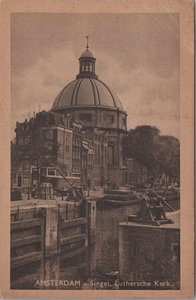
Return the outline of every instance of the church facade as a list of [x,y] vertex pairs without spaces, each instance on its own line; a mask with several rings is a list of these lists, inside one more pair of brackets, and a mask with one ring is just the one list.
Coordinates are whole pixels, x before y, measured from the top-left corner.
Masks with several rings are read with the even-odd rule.
[[[66,85],[57,96],[50,111],[38,114],[33,118],[22,123],[17,122],[16,131],[16,145],[20,144],[24,137],[25,132],[25,128],[32,128],[28,125],[43,117],[51,122],[40,122],[40,130],[49,131],[48,135],[54,142],[59,144],[59,149],[56,153],[56,163],[61,163],[67,170],[66,175],[74,178],[78,178],[81,186],[87,186],[91,188],[98,186],[104,187],[108,184],[112,184],[117,187],[126,184],[126,168],[123,155],[122,140],[127,134],[127,114],[124,110],[120,101],[116,94],[102,81],[98,77],[96,73],[96,60],[88,46],[79,59],[79,72],[75,79]],[[17,187],[17,179],[20,174],[20,188],[29,187],[36,184],[35,174],[41,172],[41,170],[36,170],[35,162],[26,161],[20,162],[19,174],[16,166],[14,171],[15,181],[15,187]],[[58,188],[60,181],[62,186],[62,179],[52,167],[48,165],[45,172],[46,176],[43,180],[51,182]],[[20,166],[28,164],[28,173],[26,166]],[[25,177],[22,169],[26,170]],[[48,176],[48,168],[50,172]]]
[[79,73],[76,78],[63,88],[56,98],[52,107],[52,111],[72,116],[74,120],[81,122],[83,127],[84,132],[93,143],[95,152],[94,159],[94,167],[93,172],[92,185],[101,186],[107,181],[116,183],[117,185],[121,185],[124,183],[125,171],[125,163],[123,158],[122,139],[127,133],[127,113],[123,109],[121,102],[115,93],[102,81],[98,77],[96,73],[96,59],[89,49],[88,44],[86,49],[79,58]]

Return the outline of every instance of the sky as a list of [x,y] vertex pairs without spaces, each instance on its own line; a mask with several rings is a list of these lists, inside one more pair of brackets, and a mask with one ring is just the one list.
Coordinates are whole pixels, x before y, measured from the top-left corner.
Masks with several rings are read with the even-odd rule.
[[134,128],[139,125],[150,125],[158,127],[163,135],[172,135],[179,138],[180,133],[179,126],[180,91],[180,52],[179,15],[163,13],[104,13],[100,14],[96,13],[83,14],[77,13],[14,13],[11,17],[11,100],[12,132],[14,137],[14,129],[17,121],[22,121],[29,116],[29,106],[31,116],[40,109],[50,110],[56,96],[62,88],[75,78],[79,70],[79,63],[78,59],[86,46],[86,35],[88,35],[90,49],[96,58],[96,72],[100,79],[106,83],[119,97],[124,109],[128,114],[128,129]]

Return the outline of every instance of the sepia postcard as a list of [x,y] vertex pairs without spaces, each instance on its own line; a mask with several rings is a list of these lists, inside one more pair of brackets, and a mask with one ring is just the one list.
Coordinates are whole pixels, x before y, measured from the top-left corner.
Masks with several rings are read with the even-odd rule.
[[2,298],[186,298],[194,297],[194,2],[190,0],[111,0],[107,1],[41,0],[1,0],[1,116],[0,120],[1,148],[1,219],[0,289]]

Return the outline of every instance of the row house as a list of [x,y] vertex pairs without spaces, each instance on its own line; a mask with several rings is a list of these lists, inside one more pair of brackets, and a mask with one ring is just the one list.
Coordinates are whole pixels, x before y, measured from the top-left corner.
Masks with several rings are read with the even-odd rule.
[[[44,111],[36,114],[36,117],[21,123],[17,122],[15,131],[16,133],[16,137],[14,142],[12,142],[12,157],[11,184],[12,188],[26,189],[27,188],[38,185],[38,179],[40,183],[45,182],[51,183],[55,187],[62,185],[64,181],[61,175],[62,171],[64,176],[71,177],[73,168],[72,161],[72,157],[73,151],[72,147],[73,135],[73,125],[70,118],[53,112],[46,112]],[[36,158],[36,153],[32,153],[33,141],[35,142],[35,152],[38,151],[39,163]],[[59,174],[57,165],[61,167],[61,171]],[[34,134],[40,135],[38,137],[34,136]]]

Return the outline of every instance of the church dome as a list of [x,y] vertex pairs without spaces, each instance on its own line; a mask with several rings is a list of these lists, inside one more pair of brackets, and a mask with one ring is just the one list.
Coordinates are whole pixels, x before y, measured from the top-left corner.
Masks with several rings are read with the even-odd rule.
[[91,51],[90,52],[87,48],[81,55],[80,58],[90,58],[88,57],[93,58],[94,58],[94,56]]
[[119,99],[111,89],[103,82],[95,78],[79,78],[69,83],[57,96],[55,100],[53,105],[53,109],[57,109],[64,108],[72,106],[98,106],[113,107],[122,109],[122,105]]
[[54,102],[52,109],[54,110],[59,109],[57,110],[63,109],[69,107],[98,107],[117,108],[123,110],[122,104],[117,96],[103,81],[99,80],[96,74],[95,69],[95,65],[96,59],[93,55],[89,50],[88,39],[87,35],[87,44],[86,49],[81,55],[79,59],[79,73],[76,77],[76,79],[65,86],[62,90],[57,96]]

